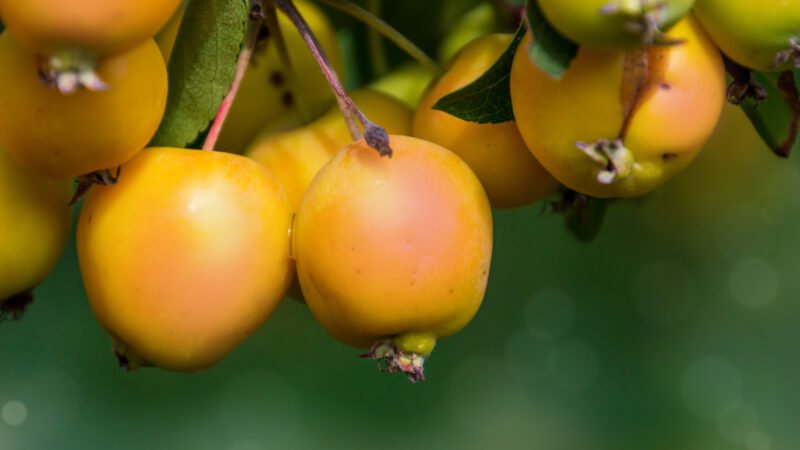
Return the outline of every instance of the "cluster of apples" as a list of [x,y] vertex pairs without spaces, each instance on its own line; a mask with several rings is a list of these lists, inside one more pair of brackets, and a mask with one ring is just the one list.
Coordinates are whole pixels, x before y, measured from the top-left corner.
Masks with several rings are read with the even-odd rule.
[[[99,323],[111,335],[118,360],[128,370],[151,364],[168,370],[193,371],[213,366],[266,321],[297,279],[301,298],[319,323],[342,343],[369,349],[367,354],[415,380],[423,378],[423,363],[439,339],[460,331],[476,314],[486,290],[492,251],[492,208],[518,208],[556,193],[561,185],[594,197],[630,197],[645,194],[687,166],[716,126],[725,96],[724,66],[717,45],[741,64],[759,70],[782,70],[796,63],[799,1],[774,2],[768,41],[744,38],[730,18],[745,1],[698,0],[580,1],[539,0],[537,4],[554,27],[581,47],[562,78],[554,79],[533,63],[528,54],[530,31],[518,48],[509,77],[515,121],[497,124],[473,124],[433,108],[438,100],[481,77],[510,46],[513,35],[487,34],[470,41],[451,58],[446,71],[428,84],[431,74],[413,66],[350,95],[367,117],[387,129],[393,155],[385,158],[361,140],[355,142],[312,55],[287,19],[279,16],[293,70],[286,71],[270,38],[259,45],[219,140],[217,152],[169,148],[144,148],[160,124],[166,99],[166,71],[161,53],[150,37],[167,22],[180,1],[76,3],[56,9],[49,0],[0,1],[0,12],[9,27],[0,37],[0,82],[16,88],[0,90],[0,148],[1,187],[8,222],[26,223],[25,233],[3,236],[0,312],[14,311],[51,268],[65,239],[68,216],[66,179],[80,176],[106,179],[87,194],[77,225],[78,254],[86,293]],[[336,69],[341,64],[334,29],[313,3],[295,1]],[[57,34],[86,16],[112,28]],[[38,29],[24,20],[48,13],[54,19]]]
[[161,53],[152,38],[164,25],[179,5],[180,0],[145,2],[132,8],[125,2],[74,1],[69,4],[46,0],[0,1],[0,13],[6,28],[0,37],[0,133],[0,195],[4,199],[2,215],[12,227],[0,239],[0,318],[18,316],[31,299],[30,292],[51,270],[63,248],[68,233],[70,212],[70,179],[118,166],[143,148],[154,134],[163,115],[167,96],[167,72]]

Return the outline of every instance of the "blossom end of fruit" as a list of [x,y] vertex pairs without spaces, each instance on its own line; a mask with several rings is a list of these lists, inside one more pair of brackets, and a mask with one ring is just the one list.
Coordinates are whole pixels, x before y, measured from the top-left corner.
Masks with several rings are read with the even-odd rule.
[[416,353],[400,350],[392,339],[378,340],[373,344],[369,351],[359,357],[377,360],[379,370],[385,372],[393,373],[397,372],[405,374],[412,383],[419,381],[425,381],[424,368],[425,357]]

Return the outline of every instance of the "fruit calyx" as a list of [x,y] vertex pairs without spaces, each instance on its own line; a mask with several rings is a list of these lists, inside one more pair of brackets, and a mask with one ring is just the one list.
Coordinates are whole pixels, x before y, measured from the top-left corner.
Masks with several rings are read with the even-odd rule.
[[42,58],[40,62],[39,73],[41,79],[44,83],[57,89],[63,94],[68,95],[74,93],[82,88],[92,91],[100,91],[108,89],[108,85],[102,81],[96,72],[97,61],[95,57],[86,53],[77,51],[64,51],[55,54],[46,59]]
[[116,358],[120,368],[127,372],[137,370],[143,367],[151,367],[154,365],[142,357],[124,342],[115,337],[112,337],[112,345],[113,353]]
[[76,189],[70,201],[69,205],[73,205],[84,196],[93,185],[102,185],[107,186],[116,184],[119,179],[121,171],[121,166],[118,166],[115,172],[109,169],[100,170],[76,177]]
[[619,179],[623,179],[630,176],[636,164],[632,151],[626,148],[621,139],[607,140],[609,139],[601,139],[596,142],[591,144],[580,141],[576,142],[576,147],[582,151],[601,167],[597,175],[597,182],[608,185]]
[[789,47],[785,50],[778,52],[775,57],[773,64],[773,68],[776,69],[782,66],[787,62],[791,60],[795,68],[800,68],[800,37],[796,36],[789,39]]
[[0,301],[0,324],[8,320],[19,320],[23,315],[27,308],[33,301],[32,290],[27,290],[11,296],[5,299]]
[[666,11],[667,3],[662,0],[612,0],[600,9],[600,13],[604,15],[621,15],[625,17],[625,27],[628,32],[640,36],[644,46],[653,45],[673,45],[681,43],[683,41],[670,38],[658,28]]
[[404,373],[411,382],[424,381],[424,361],[431,354],[436,342],[436,337],[430,333],[423,333],[411,332],[398,335],[391,339],[384,339],[376,341],[367,353],[360,355],[360,357],[377,360],[379,369],[390,373],[399,372]]

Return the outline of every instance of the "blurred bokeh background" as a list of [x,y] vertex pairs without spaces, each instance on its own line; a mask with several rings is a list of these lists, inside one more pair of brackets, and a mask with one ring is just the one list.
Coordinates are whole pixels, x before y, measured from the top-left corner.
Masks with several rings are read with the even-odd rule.
[[[741,112],[729,106],[710,144],[687,171],[644,199],[612,204],[602,231],[593,243],[579,243],[564,230],[563,218],[549,214],[545,204],[495,214],[495,250],[488,292],[480,312],[463,332],[442,341],[427,364],[427,381],[414,385],[399,376],[377,372],[375,363],[357,358],[359,351],[335,342],[320,329],[302,304],[287,299],[266,325],[215,368],[199,374],[173,374],[150,368],[127,374],[116,366],[107,337],[94,321],[82,288],[73,238],[54,273],[36,291],[37,300],[22,321],[0,325],[0,450],[83,449],[256,450],[270,448],[420,448],[584,450],[588,449],[707,450],[780,450],[800,447],[797,419],[800,415],[800,326],[800,169],[795,158],[780,161],[762,145]],[[439,37],[415,36],[410,7],[397,7],[395,24],[430,47]],[[359,42],[356,26],[338,17],[345,42]]]

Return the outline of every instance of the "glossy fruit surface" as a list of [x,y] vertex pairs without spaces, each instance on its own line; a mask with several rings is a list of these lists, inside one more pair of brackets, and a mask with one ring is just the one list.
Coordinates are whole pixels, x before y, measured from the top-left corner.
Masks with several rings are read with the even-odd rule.
[[512,39],[511,35],[494,34],[481,37],[471,42],[458,53],[446,73],[427,90],[414,115],[414,136],[436,143],[456,153],[473,169],[487,192],[492,207],[505,208],[519,207],[541,199],[548,195],[555,193],[559,184],[539,163],[528,149],[513,122],[494,124],[479,124],[462,120],[445,112],[433,109],[433,105],[442,97],[469,84],[488,70],[505,50]]
[[[333,94],[314,58],[299,34],[285,15],[278,14],[280,30],[283,34],[292,66],[292,73],[288,72],[283,66],[273,37],[268,37],[260,43],[246,72],[236,99],[232,106],[216,147],[225,151],[240,153],[249,145],[262,128],[286,115],[297,115],[308,121],[318,117],[334,103]],[[335,30],[324,14],[312,3],[305,1],[296,1],[296,6],[311,28],[337,72],[341,74],[341,57]]]
[[467,44],[477,38],[484,35],[489,34],[496,30],[499,23],[495,7],[491,4],[487,2],[477,5],[469,10],[449,29],[447,34],[439,45],[438,54],[438,60],[443,63],[447,63]]
[[[392,96],[402,101],[412,109],[416,108],[426,88],[430,83],[433,77],[432,72],[428,69],[421,65],[416,63],[408,63],[401,66],[369,85],[369,89],[376,90]],[[408,134],[406,133],[395,133],[398,134]]]
[[291,225],[291,212],[282,188],[264,167],[244,157],[224,153],[165,148],[156,148],[143,151],[123,167],[117,185],[94,187],[88,194],[79,219],[77,234],[79,261],[86,291],[92,308],[99,322],[117,342],[117,356],[132,369],[145,361],[169,370],[192,371],[209,367],[221,359],[265,321],[283,296],[290,280],[289,230]]
[[[437,145],[411,137],[391,136],[392,158],[381,157],[361,140],[343,149],[322,170],[309,188],[295,219],[293,245],[300,284],[310,309],[322,326],[338,339],[352,346],[368,347],[379,339],[427,336],[419,347],[430,350],[435,339],[455,334],[469,322],[482,302],[487,282],[492,248],[492,222],[490,208],[482,187],[467,165],[451,152]],[[416,347],[421,339],[411,339],[410,347]]]
[[[319,171],[340,149],[353,141],[339,107],[333,107],[322,117],[308,125],[297,129],[276,133],[271,133],[255,141],[245,154],[249,157],[263,164],[271,171],[284,187],[294,211],[298,209],[306,189]],[[380,92],[368,89],[352,92],[351,98],[370,120],[383,126],[389,134],[410,134],[412,110],[398,100]]]
[[152,39],[126,53],[104,59],[96,71],[110,87],[105,91],[81,90],[71,95],[63,95],[56,89],[43,84],[35,74],[38,66],[37,58],[17,45],[7,32],[0,36],[0,85],[8,87],[0,90],[0,144],[23,166],[52,178],[67,178],[117,166],[127,160],[144,147],[156,131],[164,113],[167,95],[167,72],[161,53]]
[[127,51],[152,38],[167,22],[182,0],[71,0],[67,1],[49,0],[0,0],[0,11],[8,31],[29,51],[49,56],[64,51],[76,51],[97,56],[113,55]]
[[[725,94],[725,73],[719,52],[696,22],[690,18],[676,25],[668,36],[685,40],[683,44],[626,53],[598,50],[582,47],[561,81],[554,80],[534,66],[525,51],[529,37],[521,44],[514,61],[511,77],[511,94],[517,125],[530,150],[550,173],[569,188],[596,197],[631,197],[644,194],[679,172],[693,159],[713,130],[721,112]],[[603,140],[612,141],[620,139],[625,149],[622,160],[612,163],[611,157],[599,162],[579,148],[580,143],[597,143]],[[613,180],[601,180],[610,170],[619,172]]]
[[7,225],[0,237],[0,304],[10,297],[31,289],[38,285],[52,269],[63,250],[69,229],[71,187],[69,182],[44,178],[21,167],[4,151],[0,149],[0,220]]
[[697,17],[713,40],[727,56],[743,66],[760,71],[788,70],[794,66],[793,58],[780,65],[775,65],[777,54],[791,49],[791,42],[794,38],[795,44],[800,45],[800,0],[777,0],[757,1],[735,0],[698,0],[694,10]]
[[[695,0],[580,0],[574,1],[552,0],[538,0],[538,4],[546,18],[558,31],[571,40],[581,45],[596,48],[623,49],[643,46],[643,36],[641,30],[635,28],[638,21],[642,20],[640,14],[648,12],[658,30],[666,31],[679,20],[688,14]],[[609,8],[617,8],[613,12]]]

